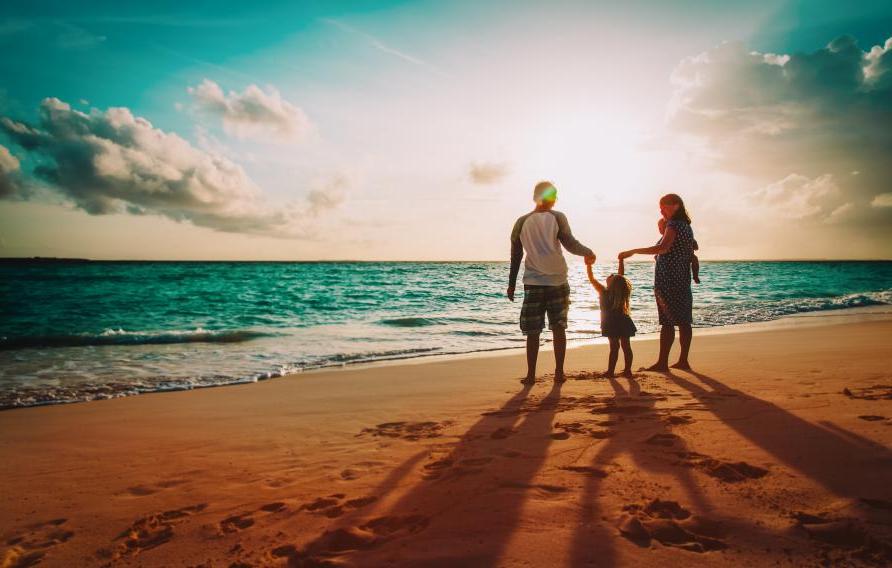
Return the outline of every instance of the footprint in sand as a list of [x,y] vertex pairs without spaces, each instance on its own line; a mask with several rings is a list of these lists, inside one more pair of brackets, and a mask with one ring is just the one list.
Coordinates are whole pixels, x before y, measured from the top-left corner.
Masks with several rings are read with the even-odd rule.
[[854,392],[846,387],[841,393],[850,398],[866,400],[892,400],[892,385],[875,385],[873,386],[859,389],[855,389]]
[[541,498],[550,498],[570,492],[570,488],[562,486],[547,484],[534,484],[509,481],[504,481],[499,484],[499,488],[508,489],[519,489],[525,492],[533,490],[532,496],[537,496]]
[[281,512],[287,509],[287,505],[283,502],[274,502],[272,503],[266,504],[260,507],[261,511],[273,513]]
[[351,499],[345,501],[346,495],[342,493],[338,493],[325,497],[320,497],[309,503],[302,505],[298,510],[323,515],[329,518],[335,518],[341,516],[348,510],[357,509],[366,506],[378,500],[378,496],[369,496]]
[[174,536],[174,526],[187,518],[204,510],[208,504],[199,504],[147,516],[136,521],[115,539],[121,541],[114,552],[103,550],[98,553],[102,557],[110,556],[115,559],[138,554],[143,551],[151,549],[169,542]]
[[516,433],[516,430],[506,427],[500,427],[491,433],[490,436],[491,439],[504,439]]
[[720,539],[724,531],[720,524],[708,519],[694,517],[689,511],[674,501],[664,501],[657,499],[644,506],[637,504],[628,505],[623,508],[626,513],[619,523],[619,531],[621,535],[641,547],[650,547],[652,540],[666,546],[673,547],[692,552],[703,553],[727,548],[727,544]]
[[42,562],[47,553],[53,548],[68,541],[74,536],[74,532],[65,528],[68,519],[61,518],[30,525],[23,531],[10,538],[6,541],[7,548],[0,562],[0,566],[4,568],[22,568],[35,565]]
[[680,464],[696,468],[713,477],[728,483],[734,483],[761,478],[768,474],[768,470],[745,462],[728,462],[720,460],[695,452],[679,452],[675,455],[681,458]]
[[477,458],[468,458],[457,461],[447,458],[440,459],[429,463],[424,466],[424,480],[430,480],[440,479],[445,476],[453,477],[480,473],[484,471],[484,467],[493,461],[493,458],[487,457],[481,457]]
[[550,438],[556,440],[564,440],[568,439],[573,435],[585,435],[599,439],[605,439],[615,434],[609,430],[592,428],[590,425],[594,423],[595,425],[613,424],[613,422],[607,421],[584,421],[582,422],[575,422],[567,423],[555,422],[554,428],[561,431],[550,434]]
[[872,421],[870,422],[885,420],[886,418],[885,416],[875,415],[861,415],[857,418],[867,421]]
[[130,495],[140,497],[154,494],[164,490],[188,483],[189,480],[185,479],[171,479],[169,480],[164,480],[151,485],[140,485],[129,487],[128,486],[127,491]]
[[220,532],[226,534],[237,532],[250,527],[254,525],[255,522],[250,512],[231,516],[224,519],[219,523]]
[[425,475],[425,479],[435,479],[440,477],[443,471],[451,467],[454,462],[450,459],[444,458],[424,465]]
[[807,534],[809,538],[820,543],[828,549],[835,552],[833,556],[839,559],[846,556],[851,556],[851,560],[858,560],[857,564],[875,565],[879,566],[884,565],[888,566],[892,559],[892,544],[874,536],[856,519],[835,519],[820,515],[814,515],[803,512],[795,512],[792,516],[797,521],[796,526]]
[[220,535],[225,535],[239,532],[254,526],[256,520],[253,516],[257,513],[261,513],[269,515],[286,511],[288,508],[286,503],[280,501],[266,504],[260,507],[255,511],[251,511],[229,516],[218,523],[218,531]]
[[688,415],[668,415],[664,420],[667,424],[675,426],[680,425],[685,425],[693,423],[694,421],[692,417]]
[[643,443],[660,446],[667,447],[673,446],[676,442],[680,440],[680,437],[671,433],[657,433],[646,439]]
[[269,554],[272,560],[285,559],[289,566],[319,567],[324,566],[339,566],[331,560],[339,554],[352,551],[372,549],[392,540],[418,533],[426,529],[429,523],[429,518],[421,515],[410,515],[408,516],[388,516],[376,518],[354,527],[341,528],[326,532],[302,550],[291,544],[279,546],[271,550]]
[[373,427],[363,429],[357,436],[370,435],[376,437],[396,438],[411,441],[441,437],[443,429],[453,424],[453,421],[435,422],[397,422],[383,423]]
[[583,466],[565,466],[559,468],[563,470],[586,475],[594,477],[603,478],[607,477],[608,473],[601,469],[593,467]]

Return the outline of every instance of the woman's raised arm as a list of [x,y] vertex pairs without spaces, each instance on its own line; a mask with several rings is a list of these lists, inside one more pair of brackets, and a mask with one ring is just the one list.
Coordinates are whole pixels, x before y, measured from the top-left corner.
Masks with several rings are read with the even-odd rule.
[[628,258],[636,254],[663,254],[669,251],[676,237],[676,232],[675,227],[667,226],[660,242],[656,245],[644,248],[632,249],[619,253],[618,258],[621,260]]

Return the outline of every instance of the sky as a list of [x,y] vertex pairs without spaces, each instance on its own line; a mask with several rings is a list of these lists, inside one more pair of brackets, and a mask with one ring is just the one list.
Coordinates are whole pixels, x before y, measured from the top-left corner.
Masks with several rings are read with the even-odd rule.
[[452,1],[330,2],[4,2],[0,7],[0,217],[0,256],[46,256],[109,259],[332,260],[507,260],[512,221],[532,208],[532,187],[541,180],[551,180],[576,236],[606,261],[622,250],[652,245],[657,239],[658,197],[671,191],[684,197],[704,259],[892,258],[892,5],[887,2],[681,1],[582,2]]

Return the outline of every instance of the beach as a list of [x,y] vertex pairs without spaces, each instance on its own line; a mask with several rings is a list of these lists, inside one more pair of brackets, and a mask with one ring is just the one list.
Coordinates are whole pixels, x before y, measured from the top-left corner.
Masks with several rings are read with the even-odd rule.
[[[839,312],[695,334],[693,372],[637,373],[633,379],[594,378],[606,363],[606,345],[588,345],[567,351],[568,382],[555,386],[550,378],[551,352],[540,355],[540,380],[530,388],[522,388],[523,354],[515,350],[493,354],[379,364],[295,374],[259,383],[0,412],[2,566],[358,566],[488,566],[881,565],[892,562],[892,377],[888,352],[892,315],[876,310],[860,316]],[[636,367],[653,361],[657,345],[653,337],[634,340]]]

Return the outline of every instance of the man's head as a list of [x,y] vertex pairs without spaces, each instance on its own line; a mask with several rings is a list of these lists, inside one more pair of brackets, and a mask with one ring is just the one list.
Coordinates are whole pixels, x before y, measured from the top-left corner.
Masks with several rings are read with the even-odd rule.
[[552,208],[557,198],[557,190],[551,182],[547,181],[542,181],[537,184],[534,189],[533,198],[538,208]]

